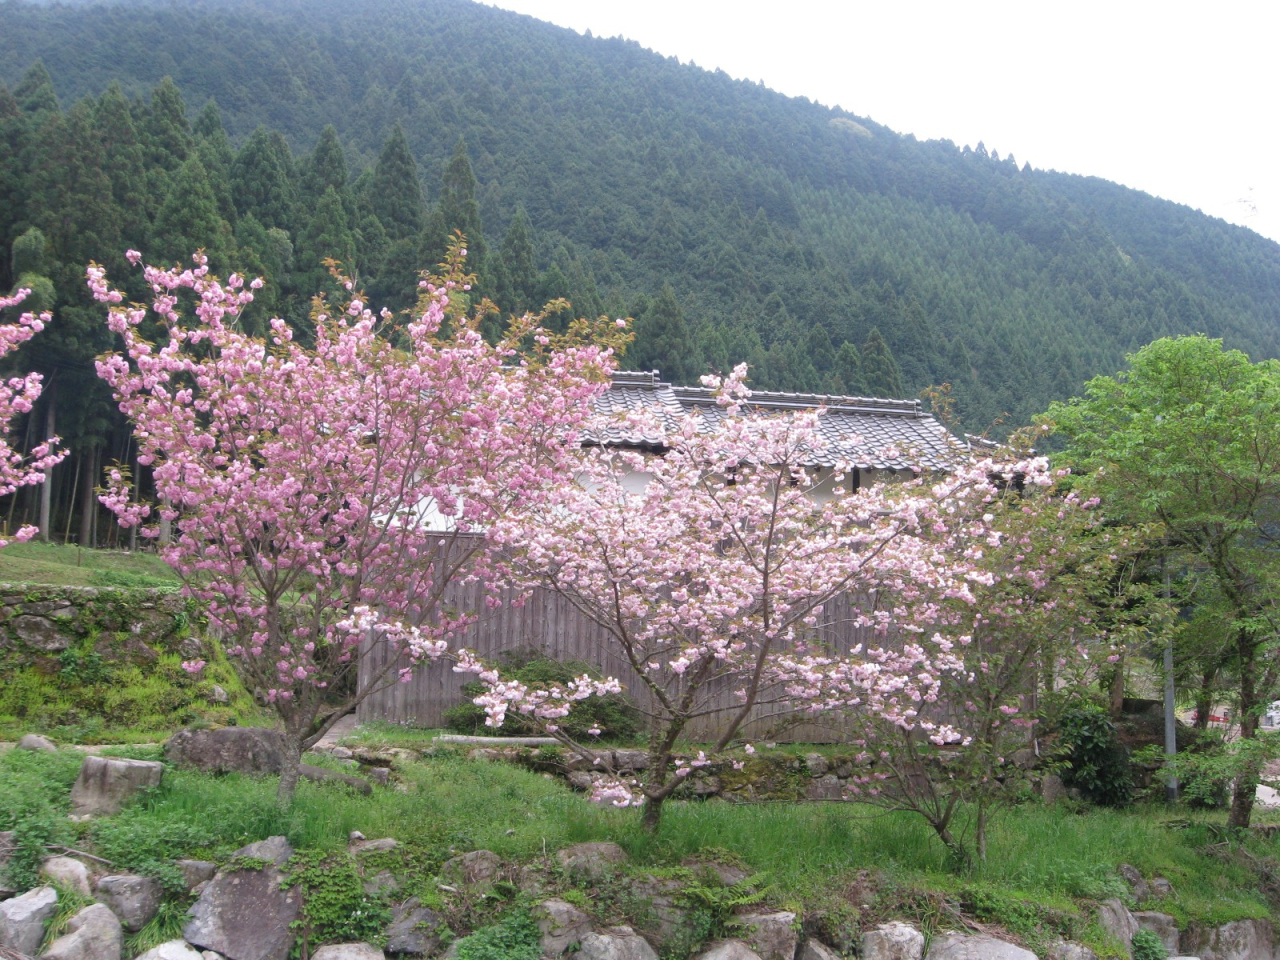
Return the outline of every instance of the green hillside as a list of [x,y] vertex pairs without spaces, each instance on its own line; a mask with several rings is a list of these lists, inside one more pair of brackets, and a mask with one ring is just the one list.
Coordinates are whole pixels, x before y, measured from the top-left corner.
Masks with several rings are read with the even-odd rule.
[[266,273],[271,284],[255,322],[274,311],[305,327],[307,296],[327,280],[319,261],[333,255],[354,266],[376,302],[407,306],[417,269],[435,261],[451,228],[466,231],[483,290],[510,311],[565,294],[579,313],[636,316],[639,338],[626,362],[682,381],[745,358],[761,388],[908,396],[933,383],[951,381],[966,427],[980,429],[1001,413],[1017,424],[1158,335],[1203,331],[1259,357],[1280,354],[1280,246],[1252,232],[1105,181],[1029,169],[1008,156],[900,135],[872,121],[659,56],[623,40],[593,38],[464,0],[221,0],[199,3],[42,4],[0,1],[0,203],[0,289],[32,276],[60,318],[25,354],[27,363],[57,375],[58,429],[78,454],[91,446],[117,456],[125,436],[92,376],[89,359],[110,344],[81,281],[83,264],[93,257],[123,276],[122,250],[134,246],[153,258],[176,258],[203,244],[217,268]]

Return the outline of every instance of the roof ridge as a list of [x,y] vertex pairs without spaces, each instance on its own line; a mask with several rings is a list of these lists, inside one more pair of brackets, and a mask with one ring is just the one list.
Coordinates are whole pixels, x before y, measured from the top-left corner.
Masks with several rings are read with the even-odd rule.
[[[921,418],[925,416],[921,400],[900,400],[896,399],[796,393],[781,391],[753,391],[746,401],[748,405],[783,408],[825,406],[829,412],[875,412],[881,414],[899,415]],[[714,402],[716,393],[713,389],[702,387],[672,386],[672,390],[679,399],[695,402]]]

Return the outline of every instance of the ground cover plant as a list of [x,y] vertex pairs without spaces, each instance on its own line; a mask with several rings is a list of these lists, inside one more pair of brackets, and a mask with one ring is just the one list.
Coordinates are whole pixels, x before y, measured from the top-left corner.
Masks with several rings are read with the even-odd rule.
[[[56,820],[62,833],[39,841],[72,844],[124,867],[171,881],[164,864],[175,857],[194,856],[222,861],[243,844],[283,834],[300,853],[293,866],[296,882],[318,884],[320,866],[337,864],[347,881],[332,886],[312,917],[310,946],[351,929],[339,913],[357,898],[346,848],[349,831],[399,838],[403,848],[377,855],[376,869],[390,869],[403,883],[399,898],[416,895],[447,918],[454,935],[488,937],[521,942],[522,916],[534,903],[512,883],[499,885],[492,896],[475,898],[440,890],[437,872],[447,858],[476,849],[490,849],[508,864],[507,877],[525,865],[541,871],[550,889],[589,909],[598,919],[642,928],[651,920],[633,894],[636,879],[654,872],[680,880],[688,906],[704,910],[707,930],[715,929],[716,905],[742,899],[800,911],[811,926],[846,937],[889,917],[909,918],[927,930],[943,928],[961,915],[1001,927],[1032,943],[1038,930],[1064,932],[1104,949],[1101,933],[1090,926],[1093,902],[1130,893],[1115,871],[1121,861],[1171,880],[1177,896],[1156,906],[1184,923],[1195,920],[1211,924],[1277,915],[1244,859],[1218,857],[1224,815],[1210,812],[1187,818],[1159,806],[1116,810],[1023,804],[992,824],[988,859],[959,873],[922,820],[903,812],[888,812],[861,804],[671,802],[658,832],[647,831],[629,811],[595,805],[554,781],[512,765],[469,760],[460,752],[437,749],[437,754],[401,764],[395,773],[402,788],[365,797],[333,785],[301,782],[291,808],[277,805],[275,780],[166,770],[164,785],[118,815],[71,827],[65,819],[69,787],[80,758],[70,750],[48,755],[13,751],[0,755],[0,830],[26,824],[29,838]],[[632,858],[616,878],[590,882],[557,869],[553,853],[573,843],[606,840],[620,843]],[[719,893],[697,867],[707,861],[736,864],[754,879]],[[170,891],[167,912],[150,935],[172,928],[187,901]],[[1275,842],[1251,837],[1238,846],[1254,857],[1275,857]],[[156,760],[158,750],[121,747],[117,752]]]

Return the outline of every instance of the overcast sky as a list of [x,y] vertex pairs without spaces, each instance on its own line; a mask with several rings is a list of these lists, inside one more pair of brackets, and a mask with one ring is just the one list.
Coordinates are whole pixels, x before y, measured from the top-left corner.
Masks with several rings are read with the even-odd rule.
[[1276,114],[1276,65],[1280,4],[1272,2],[1132,2],[1128,0],[1053,2],[909,2],[902,0],[763,3],[739,0],[496,0],[492,4],[600,37],[621,35],[666,55],[765,84],[781,92],[840,107],[920,139],[950,139],[960,146],[978,143],[1033,166],[1102,177],[1194,207],[1280,240],[1280,121]]

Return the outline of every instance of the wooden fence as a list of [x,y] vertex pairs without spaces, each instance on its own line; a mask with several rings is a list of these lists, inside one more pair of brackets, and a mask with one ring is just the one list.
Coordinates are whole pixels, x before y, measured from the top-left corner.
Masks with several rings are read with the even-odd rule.
[[[582,660],[599,670],[602,675],[615,677],[642,710],[649,706],[648,691],[603,628],[583,616],[564,599],[551,591],[538,589],[519,607],[513,605],[514,591],[504,591],[501,606],[486,611],[487,591],[482,583],[452,584],[445,595],[446,605],[463,610],[482,611],[480,620],[454,641],[454,646],[470,648],[489,662],[505,651],[532,650],[559,661]],[[462,686],[474,677],[453,672],[450,663],[439,662],[416,666],[406,681],[387,684],[364,700],[356,712],[360,722],[382,720],[431,727],[443,727],[445,711],[463,701]],[[743,733],[756,737],[767,736],[777,739],[815,741],[830,739],[834,731],[829,726],[809,722],[780,731],[782,725],[795,719],[794,709],[778,691],[772,691],[774,701],[757,707]],[[870,642],[870,631],[853,626],[857,602],[845,594],[826,605],[815,632],[832,650],[847,651],[855,644]],[[371,644],[363,651],[360,667],[361,687],[387,670],[388,677],[411,665],[386,644]],[[717,732],[725,715],[701,718],[689,727],[686,734],[693,739],[711,739]],[[714,705],[728,708],[734,705],[733,688],[741,685],[727,680],[707,690]]]

